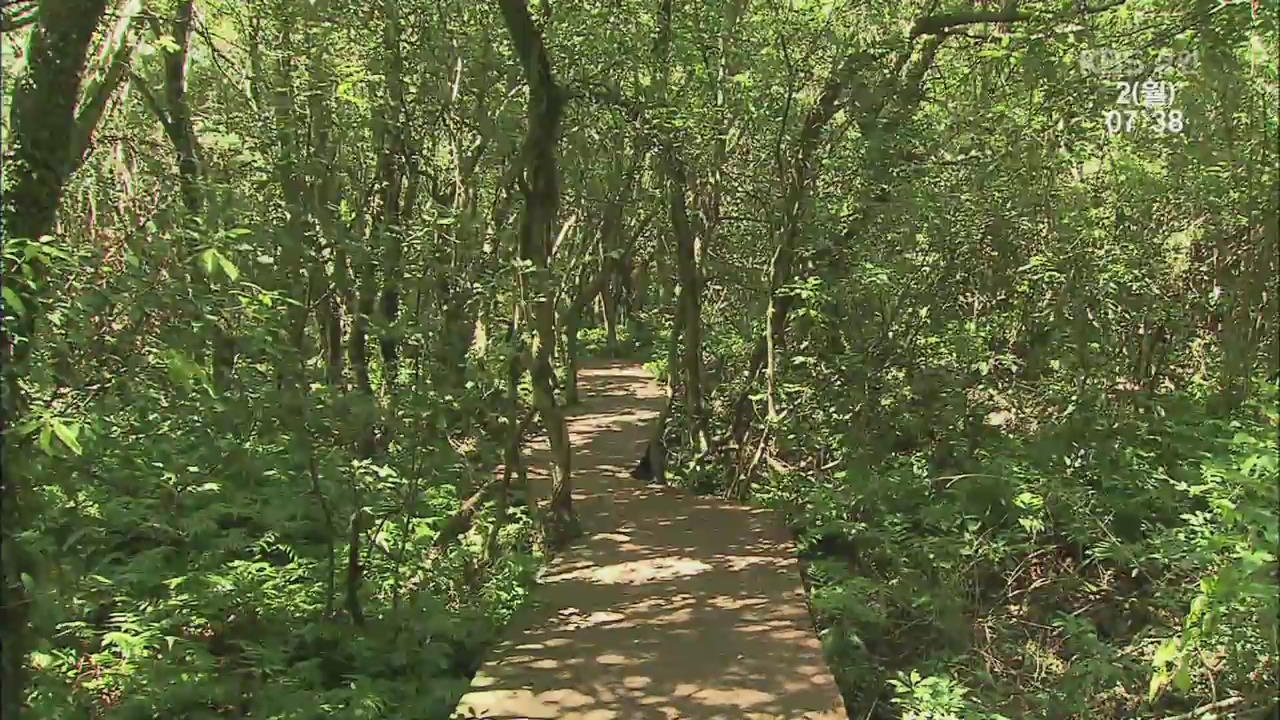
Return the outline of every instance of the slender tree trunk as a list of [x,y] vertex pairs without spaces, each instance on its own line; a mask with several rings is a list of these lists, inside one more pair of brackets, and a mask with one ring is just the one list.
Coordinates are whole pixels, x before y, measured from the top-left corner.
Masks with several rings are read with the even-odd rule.
[[[606,331],[606,346],[610,354],[616,356],[620,348],[618,331],[619,313],[619,300],[617,294],[610,285],[606,285],[601,295],[604,305],[604,315],[603,319]],[[611,277],[618,278],[616,272]]]
[[[624,207],[625,199],[620,193],[611,200],[606,208],[604,221],[601,228],[599,260],[600,266],[600,283],[591,289],[594,293],[593,299],[598,299],[601,311],[601,315],[606,331],[606,345],[610,354],[616,354],[618,348],[616,292],[615,288],[622,252],[620,237],[623,231],[621,225],[621,215]],[[573,379],[575,387],[577,379],[575,372]]]
[[631,285],[634,260],[634,247],[639,238],[647,228],[652,216],[646,213],[636,224],[634,232],[628,232],[624,219],[626,210],[634,195],[636,182],[642,177],[647,146],[637,137],[633,142],[633,155],[626,181],[618,200],[610,205],[603,248],[603,259],[606,277],[600,291],[609,350],[615,355],[619,350],[618,327],[624,309],[626,321],[630,322],[632,292]]
[[680,368],[679,364],[681,335],[687,314],[683,312],[685,290],[677,287],[674,301],[676,310],[673,320],[671,334],[667,342],[666,361],[667,375],[664,389],[666,400],[651,433],[645,452],[656,477],[661,479],[662,473],[657,471],[655,460],[661,457],[665,463],[666,447],[663,441],[666,433],[666,425],[675,406]]
[[565,396],[567,405],[575,405],[578,401],[578,355],[579,351],[578,332],[583,314],[588,303],[600,294],[608,279],[608,270],[602,265],[587,284],[581,286],[570,304],[563,313],[560,324],[563,329],[566,365]]
[[854,69],[854,56],[846,56],[829,77],[817,104],[806,117],[786,181],[786,192],[780,201],[779,240],[770,264],[769,303],[767,310],[765,333],[760,337],[753,351],[745,383],[735,404],[735,413],[728,440],[738,448],[739,480],[731,490],[733,495],[744,496],[749,492],[749,480],[741,472],[745,455],[743,446],[750,423],[750,395],[752,387],[762,368],[768,366],[768,388],[767,399],[770,417],[776,416],[776,377],[777,355],[784,339],[788,312],[792,304],[791,296],[780,292],[791,280],[797,241],[814,169],[814,157],[820,133],[834,115],[847,83]]
[[[384,39],[392,48],[390,57],[382,59],[380,66],[387,78],[388,96],[375,120],[374,145],[380,149],[375,170],[376,184],[367,229],[362,221],[355,237],[360,246],[351,248],[356,284],[348,349],[349,361],[356,380],[356,390],[361,395],[357,432],[357,452],[360,457],[371,458],[381,452],[390,436],[385,431],[379,439],[378,428],[381,407],[373,387],[368,351],[370,325],[380,298],[375,246],[381,246],[385,282],[389,276],[391,294],[381,293],[383,321],[390,319],[387,310],[399,311],[400,216],[404,177],[403,164],[404,138],[401,126],[403,92],[400,62],[398,9],[391,0],[383,3],[384,23]],[[380,339],[383,364],[382,389],[394,393],[399,359],[395,339],[389,328]]]
[[401,216],[405,175],[403,167],[405,150],[405,104],[404,73],[398,0],[383,0],[384,22],[383,42],[388,55],[386,62],[387,102],[383,119],[387,142],[383,207],[384,220],[382,232],[383,248],[382,263],[383,285],[380,302],[380,307],[385,329],[379,342],[384,372],[384,384],[388,389],[396,387],[399,364],[398,340],[399,332],[397,326],[400,310],[403,275],[402,229],[399,225]]
[[627,284],[630,289],[625,315],[629,327],[636,328],[635,323],[648,305],[650,297],[649,289],[651,284],[652,262],[650,258],[642,258],[638,260],[633,260],[630,266],[630,276]]
[[678,268],[680,283],[678,314],[683,318],[684,334],[682,365],[684,375],[685,409],[690,421],[690,432],[699,452],[704,454],[709,448],[705,420],[705,413],[702,384],[702,363],[701,286],[695,246],[695,237],[689,221],[686,200],[686,177],[674,150],[668,146],[666,161],[668,176],[669,206],[672,226],[676,235]]
[[348,344],[349,361],[355,375],[357,389],[372,399],[373,391],[368,359],[368,334],[370,318],[374,311],[375,297],[377,288],[375,270],[370,251],[366,248],[361,248],[353,259],[357,277],[356,282],[355,305]]
[[154,16],[151,24],[157,37],[167,35],[173,39],[173,45],[163,55],[163,104],[143,86],[144,97],[157,117],[175,152],[178,171],[178,186],[184,210],[183,223],[187,238],[183,262],[188,264],[188,283],[198,291],[197,306],[191,310],[191,323],[208,325],[208,333],[196,354],[202,361],[205,356],[203,344],[206,340],[212,349],[212,365],[214,386],[221,392],[229,387],[237,352],[235,339],[211,312],[208,305],[214,292],[210,278],[196,266],[194,255],[200,246],[206,218],[199,145],[187,92],[191,37],[195,6],[194,0],[183,0],[178,5],[172,22],[167,31]]
[[[516,477],[523,500],[528,501],[527,476],[522,465],[521,447],[525,427],[521,419],[518,384],[521,373],[519,357],[515,350],[515,337],[509,337],[508,342],[509,356],[506,363],[505,404],[506,429],[509,434],[503,448],[503,469],[500,484],[497,490],[494,525],[486,544],[486,557],[491,563],[498,555],[497,539],[498,531],[506,524],[512,479]],[[519,323],[519,305],[512,316],[511,328],[517,328]]]
[[[701,289],[697,242],[689,217],[687,198],[689,181],[674,136],[676,128],[666,128],[662,134],[659,164],[666,181],[669,216],[676,243],[676,254],[679,289],[676,305],[677,322],[673,324],[673,336],[676,326],[683,326],[684,342],[681,366],[684,376],[685,410],[689,418],[691,435],[700,453],[705,453],[709,446],[706,431],[702,385],[702,370]],[[660,102],[666,101],[672,31],[672,0],[662,0],[659,9],[659,25],[654,47],[654,59],[659,71],[659,80],[656,84],[655,97]],[[677,368],[673,365],[668,368],[673,377]]]
[[523,149],[524,165],[520,186],[526,202],[520,224],[519,241],[521,258],[532,263],[530,296],[537,341],[530,364],[535,406],[543,419],[551,447],[553,488],[548,516],[544,522],[544,534],[549,548],[560,548],[582,532],[572,502],[571,455],[565,418],[554,402],[550,356],[555,344],[555,317],[548,267],[559,200],[559,180],[555,152],[564,102],[563,92],[554,79],[541,33],[532,22],[525,0],[497,0],[529,87],[527,131]]
[[[322,285],[317,268],[308,265],[306,259],[309,249],[314,251],[314,220],[311,216],[307,193],[306,155],[308,147],[292,89],[293,40],[295,32],[292,20],[287,20],[278,32],[281,51],[272,82],[272,92],[276,137],[279,147],[276,159],[276,172],[288,212],[282,240],[281,267],[284,276],[283,287],[295,301],[286,312],[286,346],[279,348],[299,360],[306,355],[306,325],[312,298]],[[281,376],[295,401],[300,396],[296,394],[304,384],[302,373],[305,363],[287,359],[281,366],[283,370]]]
[[335,244],[332,281],[333,293],[328,301],[327,330],[328,339],[326,369],[326,378],[332,387],[346,386],[346,364],[347,354],[344,342],[345,334],[351,332],[350,323],[352,305],[351,298],[352,292],[347,248],[348,239],[345,233],[337,233],[332,237]]
[[[771,359],[776,369],[777,355],[785,337],[788,315],[793,303],[791,296],[780,292],[792,279],[795,254],[805,207],[816,170],[814,158],[821,133],[834,116],[854,79],[861,57],[855,53],[844,57],[829,75],[817,104],[807,114],[795,146],[789,173],[779,154],[779,171],[787,190],[780,202],[779,242],[770,265],[770,289],[765,331],[754,347],[743,387],[735,403],[735,413],[728,439],[741,450],[751,421],[750,395],[761,370]],[[883,126],[891,128],[906,121],[919,105],[925,76],[943,42],[942,37],[929,37],[917,51],[911,45],[903,50],[895,63],[895,70],[883,86],[868,92],[854,93],[851,104],[866,135],[878,134]],[[864,211],[846,233],[846,238],[856,239],[858,229],[871,223],[872,214]],[[888,177],[888,164],[872,169],[875,176]],[[892,122],[879,120],[887,109]],[[905,66],[907,71],[901,81],[897,73]],[[741,485],[737,490],[744,494],[748,487]],[[906,67],[914,53],[915,61]]]
[[345,238],[341,236],[336,208],[338,202],[335,164],[337,156],[337,144],[334,140],[331,97],[335,94],[335,84],[329,61],[330,46],[326,23],[330,20],[331,4],[329,0],[319,0],[311,5],[308,15],[309,41],[311,45],[307,101],[311,131],[310,140],[308,211],[316,220],[319,230],[318,248],[326,245],[333,250],[333,271],[330,275],[318,251],[311,269],[318,281],[317,317],[321,342],[324,351],[326,384],[336,388],[342,384],[344,373],[342,290],[340,279],[346,272]]
[[170,30],[176,48],[164,54],[165,93],[168,122],[165,128],[176,151],[179,171],[179,186],[184,205],[190,216],[198,217],[202,208],[202,197],[199,184],[200,180],[199,152],[189,103],[187,99],[187,75],[189,60],[190,40],[194,11],[194,0],[183,0],[179,6]]

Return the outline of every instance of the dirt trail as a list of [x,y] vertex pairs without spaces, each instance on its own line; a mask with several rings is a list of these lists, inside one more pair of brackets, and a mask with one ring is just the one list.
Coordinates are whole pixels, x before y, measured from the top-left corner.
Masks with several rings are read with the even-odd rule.
[[[628,476],[664,399],[660,386],[639,366],[618,362],[597,364],[581,372],[583,402],[570,417],[576,504],[587,535],[552,562],[534,596],[536,604],[493,652],[459,705],[455,718],[601,720],[841,720],[848,717],[810,624],[792,543],[769,511],[739,506],[633,480]],[[536,451],[530,461],[531,481],[545,497],[545,460]]]

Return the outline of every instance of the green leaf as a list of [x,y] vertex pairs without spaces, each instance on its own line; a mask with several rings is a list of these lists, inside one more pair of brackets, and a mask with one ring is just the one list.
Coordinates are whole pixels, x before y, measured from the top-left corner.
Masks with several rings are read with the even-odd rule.
[[215,249],[209,248],[200,254],[199,260],[206,274],[212,277],[217,262],[218,254]]
[[1165,671],[1160,671],[1152,674],[1149,685],[1148,692],[1148,701],[1153,701],[1159,695],[1161,690],[1168,681],[1170,675]]
[[1191,686],[1191,678],[1186,664],[1184,661],[1173,675],[1172,683],[1179,691],[1186,692],[1190,690]]
[[1155,667],[1160,668],[1165,666],[1178,656],[1181,642],[1179,637],[1173,637],[1166,640],[1156,651],[1151,662]]
[[1189,623],[1199,620],[1204,611],[1207,607],[1209,599],[1207,595],[1202,594],[1194,598],[1190,607],[1188,618]]
[[167,34],[157,38],[155,45],[158,48],[169,53],[178,53],[181,49],[176,40],[172,35]]
[[208,248],[199,255],[199,260],[207,276],[212,277],[215,271],[215,268],[219,269],[233,282],[237,280],[239,276],[239,270],[228,258],[215,248]]
[[17,437],[22,437],[32,433],[41,427],[39,420],[33,420],[22,424],[14,428],[10,431]]
[[141,638],[121,632],[113,631],[104,634],[102,638],[102,646],[105,648],[110,646],[114,646],[118,648],[123,658],[127,659],[144,649],[145,645]]
[[239,270],[232,262],[220,253],[218,256],[218,261],[222,270],[231,281],[236,281],[239,276]]
[[54,419],[51,424],[54,432],[64,445],[76,455],[81,455],[83,451],[79,443],[77,438],[79,430],[78,426],[69,427],[61,422],[60,420]]
[[53,663],[54,659],[52,655],[41,652],[32,652],[30,655],[30,661],[33,667],[42,671],[48,668]]
[[62,550],[65,552],[74,547],[79,540],[86,534],[88,533],[88,528],[80,528],[71,534],[66,541],[62,542]]
[[1254,572],[1259,569],[1275,562],[1275,555],[1265,551],[1256,551],[1250,550],[1241,553],[1241,558],[1246,574]]
[[25,305],[14,291],[8,287],[2,287],[0,290],[6,307],[13,307],[18,316],[26,315],[26,310]]

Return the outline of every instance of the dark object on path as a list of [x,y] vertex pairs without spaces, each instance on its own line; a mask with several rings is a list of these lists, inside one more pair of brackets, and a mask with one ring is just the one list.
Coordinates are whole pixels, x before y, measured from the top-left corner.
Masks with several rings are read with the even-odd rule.
[[660,482],[664,481],[665,453],[665,447],[661,441],[651,441],[647,446],[644,454],[635,468],[629,475],[633,478],[639,480]]

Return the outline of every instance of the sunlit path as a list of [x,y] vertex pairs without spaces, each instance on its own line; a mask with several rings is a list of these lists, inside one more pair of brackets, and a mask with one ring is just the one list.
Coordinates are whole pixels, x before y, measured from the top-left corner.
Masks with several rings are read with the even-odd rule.
[[644,484],[627,476],[630,465],[640,456],[649,423],[656,417],[663,399],[660,387],[638,366],[614,362],[582,372],[582,404],[571,419],[576,499],[587,536],[556,559],[536,593],[537,607],[528,612],[480,670],[458,708],[456,718],[556,718],[582,720],[835,720],[847,717],[837,688],[827,669],[806,608],[793,547],[778,523],[768,512]]

